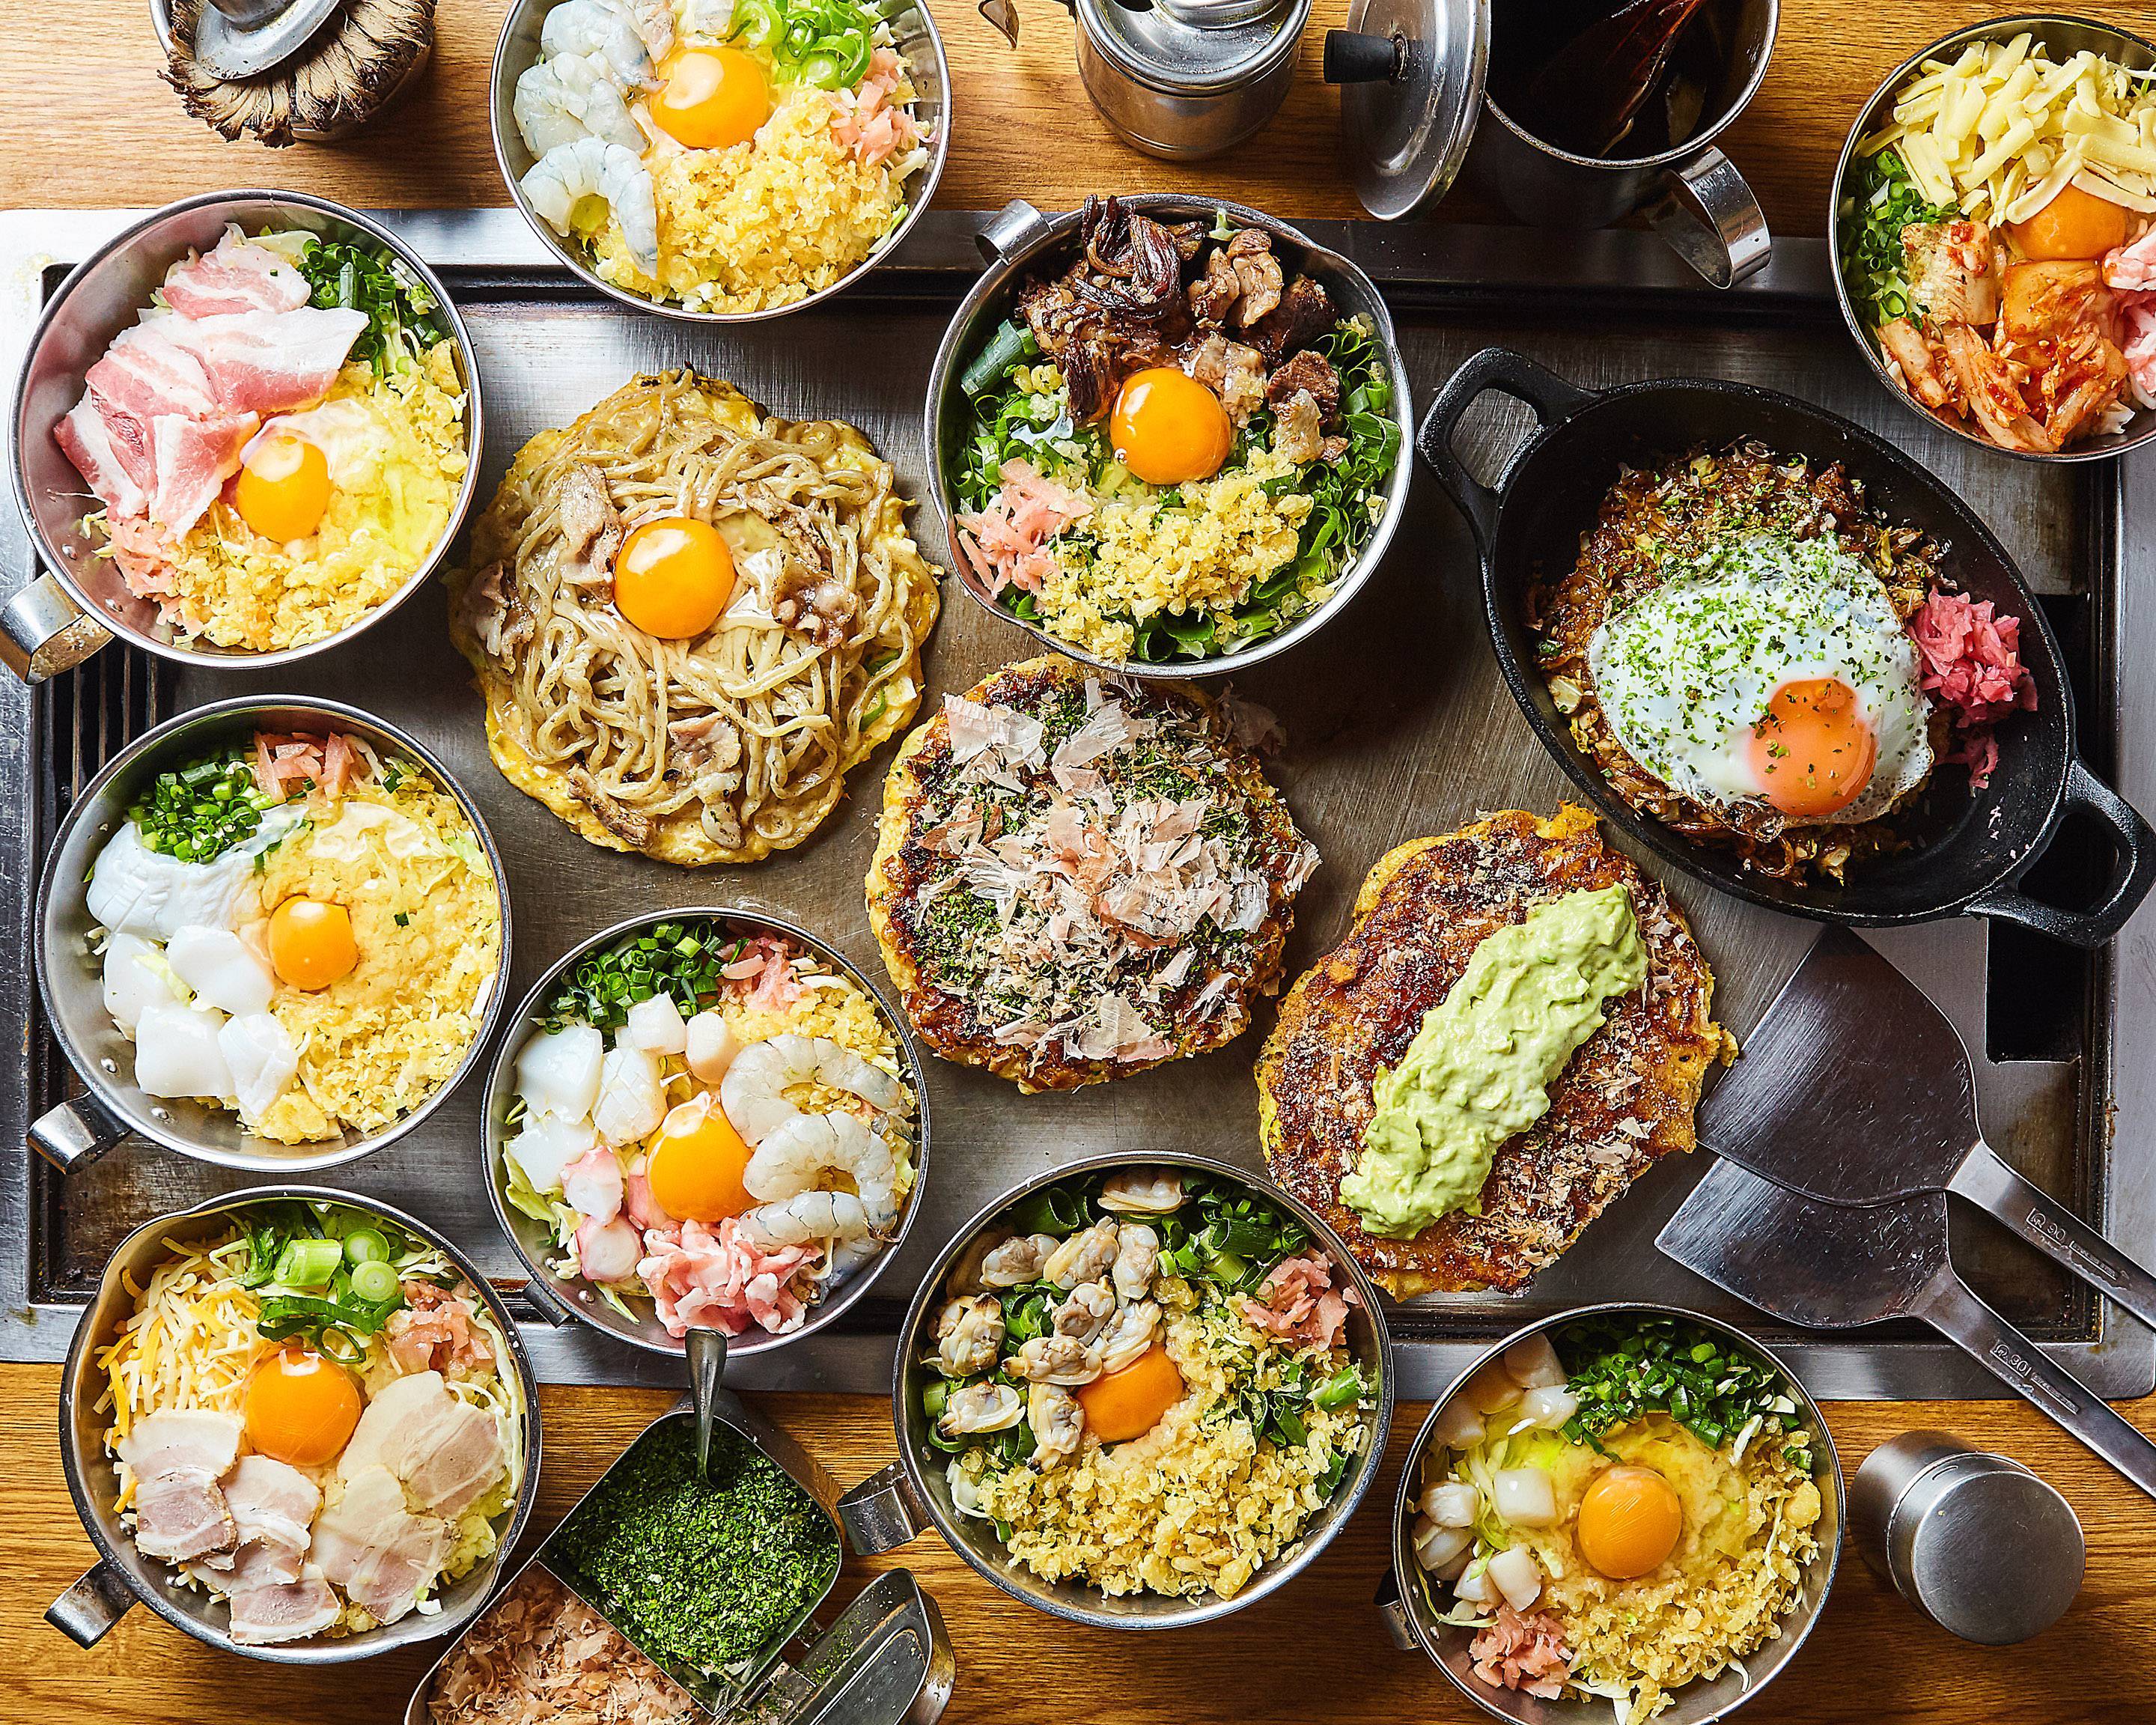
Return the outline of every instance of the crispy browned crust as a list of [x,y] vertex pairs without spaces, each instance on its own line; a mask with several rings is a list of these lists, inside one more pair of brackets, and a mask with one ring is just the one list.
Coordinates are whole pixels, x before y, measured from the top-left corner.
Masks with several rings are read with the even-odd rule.
[[[921,890],[949,865],[915,841],[934,783],[951,765],[947,721],[942,711],[906,738],[886,778],[878,840],[866,880],[869,921],[907,1016],[928,1047],[947,1060],[984,1069],[1015,1082],[1024,1093],[1068,1089],[1130,1075],[1224,1045],[1250,1026],[1253,1002],[1277,992],[1283,976],[1285,945],[1292,925],[1292,897],[1285,875],[1302,843],[1286,803],[1264,776],[1255,754],[1229,740],[1214,702],[1189,686],[1149,684],[1127,697],[1141,707],[1174,701],[1204,713],[1214,730],[1229,789],[1244,799],[1266,837],[1264,849],[1272,880],[1271,907],[1252,937],[1249,979],[1227,993],[1217,1011],[1200,1019],[1191,1009],[1205,978],[1197,975],[1161,1002],[1172,1054],[1152,1060],[1098,1060],[1074,1058],[1060,1047],[1038,1052],[997,1043],[981,1024],[972,999],[940,988],[924,966],[915,906]],[[1050,655],[1004,667],[968,691],[966,699],[1027,711],[1094,673],[1067,659]]]
[[[1452,834],[1409,842],[1382,857],[1360,890],[1348,938],[1292,987],[1258,1063],[1261,1138],[1274,1178],[1327,1217],[1379,1283],[1398,1298],[1429,1291],[1518,1288],[1562,1254],[1595,1217],[1659,1157],[1694,1147],[1694,1112],[1707,1067],[1734,1047],[1710,1015],[1712,977],[1681,913],[1658,884],[1604,844],[1589,813],[1567,804],[1547,822],[1519,809],[1495,813]],[[1501,1146],[1481,1194],[1481,1214],[1452,1214],[1409,1241],[1368,1235],[1339,1197],[1339,1182],[1354,1164],[1372,1115],[1374,1078],[1402,1058],[1427,1011],[1446,998],[1482,939],[1559,894],[1622,882],[1629,888],[1650,965],[1646,986],[1610,1004],[1606,1024],[1581,1046],[1551,1089],[1551,1110],[1534,1128]]]

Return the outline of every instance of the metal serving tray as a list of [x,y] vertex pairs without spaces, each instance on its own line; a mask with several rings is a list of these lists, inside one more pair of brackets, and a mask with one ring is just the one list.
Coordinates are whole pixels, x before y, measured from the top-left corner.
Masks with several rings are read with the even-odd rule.
[[[1388,290],[1419,405],[1468,352],[1500,341],[1589,386],[1696,372],[1774,385],[1849,414],[1907,447],[1971,500],[2020,560],[2069,648],[2090,762],[2141,807],[2156,809],[2156,691],[2119,667],[2156,664],[2156,593],[2121,573],[2156,565],[2156,460],[2044,467],[1977,451],[1887,397],[1839,325],[1822,242],[1781,241],[1770,269],[1727,295],[1705,289],[1647,234],[1581,236],[1455,226],[1313,223],[1314,236],[1354,257]],[[1508,804],[1549,810],[1564,785],[1503,691],[1485,640],[1466,531],[1426,478],[1379,578],[1325,634],[1240,686],[1281,716],[1290,741],[1272,767],[1325,861],[1301,902],[1292,973],[1337,942],[1365,870],[1389,846]],[[975,215],[936,213],[863,285],[799,316],[722,333],[641,316],[593,296],[547,258],[511,210],[389,215],[442,271],[470,321],[489,397],[485,496],[526,438],[568,421],[636,372],[685,362],[732,380],[782,415],[853,419],[896,465],[906,490],[924,496],[920,398],[942,324],[978,270]],[[2107,954],[2085,955],[1972,920],[1882,935],[1877,943],[1950,1013],[1976,1053],[1986,1135],[2004,1155],[2131,1247],[2156,1237],[2156,917],[2143,916]],[[506,861],[519,920],[518,991],[570,944],[639,908],[726,900],[798,918],[880,977],[861,901],[886,749],[814,842],[757,867],[696,875],[592,849],[493,772],[465,668],[448,644],[438,589],[346,649],[298,667],[280,686],[354,701],[412,729],[451,765],[485,809]],[[1255,1164],[1254,1037],[1209,1057],[1070,1095],[1021,1097],[1004,1081],[932,1061],[938,1137],[929,1217],[848,1327],[738,1368],[737,1386],[882,1391],[902,1304],[950,1230],[1002,1189],[1067,1158],[1167,1143]],[[1658,1256],[1652,1239],[1698,1172],[1681,1158],[1658,1168],[1523,1294],[1428,1297],[1394,1314],[1404,1395],[1430,1394],[1477,1345],[1556,1307],[1598,1299],[1665,1300],[1712,1311],[1774,1343],[1818,1396],[1920,1398],[1997,1394],[1994,1381],[1913,1327],[1829,1341],[1779,1331]],[[160,666],[115,647],[37,692],[0,686],[0,875],[14,938],[0,934],[0,1013],[21,1027],[23,1060],[0,1084],[0,1137],[19,1146],[27,1119],[67,1093],[71,1080],[38,1019],[26,934],[36,862],[75,787],[157,716],[270,681]],[[57,1360],[110,1246],[143,1218],[196,1201],[227,1177],[136,1143],[63,1180],[24,1153],[0,1173],[0,1358]],[[2156,1342],[1987,1224],[1963,1218],[1960,1257],[1984,1296],[2103,1393],[2122,1398],[2156,1387]],[[473,1086],[421,1131],[343,1175],[444,1227],[506,1284],[517,1272],[487,1210]],[[1810,926],[1675,883],[1720,978],[1718,1014],[1742,1038],[1808,943]],[[65,269],[136,212],[0,213],[0,378],[12,375],[38,306]],[[952,586],[927,660],[931,701],[1025,653],[1027,639]],[[526,1329],[542,1376],[562,1382],[679,1381],[678,1370],[578,1329],[550,1331],[533,1310]],[[2064,842],[2043,872],[2067,893],[2095,863]],[[8,584],[28,578],[28,547],[13,518],[0,523]],[[1519,434],[1494,408],[1468,434],[1500,453]],[[923,547],[943,544],[941,522],[916,519]]]

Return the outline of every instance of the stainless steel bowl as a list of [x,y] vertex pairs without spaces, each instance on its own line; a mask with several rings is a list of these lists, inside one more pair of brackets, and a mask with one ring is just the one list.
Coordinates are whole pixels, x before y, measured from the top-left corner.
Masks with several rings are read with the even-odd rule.
[[[1285,1587],[1310,1564],[1354,1513],[1382,1466],[1394,1400],[1389,1337],[1377,1290],[1327,1221],[1295,1197],[1248,1170],[1192,1153],[1122,1151],[1070,1162],[1004,1192],[960,1230],[924,1276],[898,1332],[893,1381],[893,1412],[900,1458],[845,1494],[839,1510],[853,1548],[866,1555],[891,1550],[932,1525],[975,1572],[1013,1597],[1055,1618],[1113,1630],[1163,1630],[1213,1621],[1249,1606]],[[1315,1515],[1295,1547],[1260,1570],[1249,1586],[1231,1598],[1184,1599],[1151,1593],[1115,1597],[1074,1582],[1048,1583],[1009,1557],[990,1524],[954,1510],[939,1453],[928,1445],[921,1393],[933,1375],[921,1362],[932,1348],[934,1322],[944,1301],[944,1283],[952,1266],[1009,1209],[1042,1189],[1089,1173],[1124,1168],[1188,1169],[1234,1184],[1297,1219],[1358,1296],[1348,1319],[1347,1344],[1378,1385],[1377,1407],[1367,1413],[1363,1450],[1328,1502]]]
[[[228,700],[182,713],[131,745],[86,787],[67,814],[45,859],[34,925],[33,957],[45,1014],[86,1091],[32,1122],[31,1145],[62,1171],[107,1149],[131,1131],[183,1156],[226,1168],[285,1176],[349,1163],[394,1142],[428,1119],[475,1067],[500,1019],[511,963],[511,907],[501,860],[478,806],[434,755],[403,731],[360,710],[323,699],[270,696]],[[495,881],[501,926],[500,955],[485,999],[484,1019],[455,1071],[426,1101],[378,1132],[298,1147],[280,1146],[246,1133],[231,1112],[200,1103],[149,1096],[132,1083],[133,1045],[112,1021],[101,998],[101,968],[88,952],[90,920],[83,886],[96,854],[158,772],[265,728],[279,731],[337,729],[415,762],[456,801],[475,832]]]
[[1378,565],[1404,514],[1412,477],[1413,409],[1404,356],[1383,298],[1372,280],[1348,258],[1322,248],[1286,223],[1235,203],[1178,194],[1141,193],[1119,198],[1122,205],[1162,221],[1209,220],[1218,213],[1272,235],[1288,273],[1309,273],[1322,282],[1341,316],[1361,315],[1370,320],[1392,375],[1392,417],[1399,431],[1399,454],[1379,518],[1355,558],[1341,572],[1334,593],[1285,630],[1226,655],[1158,665],[1103,660],[1004,609],[963,556],[957,536],[951,471],[968,437],[970,405],[959,385],[967,362],[1008,316],[1020,281],[1036,270],[1061,269],[1075,254],[1081,211],[1048,217],[1022,199],[1012,200],[977,239],[988,268],[953,315],[936,356],[926,398],[925,434],[931,495],[945,523],[952,578],[994,615],[1027,630],[1048,649],[1106,671],[1145,679],[1183,679],[1238,673],[1283,654],[1316,633],[1351,603]]
[[2156,409],[2137,409],[2123,431],[2083,439],[2056,453],[2004,449],[1965,421],[1934,413],[1897,383],[1870,331],[1861,323],[1842,273],[1840,214],[1846,182],[1858,158],[1858,142],[1887,121],[1895,91],[1927,59],[1953,59],[1971,41],[2006,41],[2025,30],[2058,61],[2087,49],[2138,71],[2156,69],[2156,44],[2117,27],[2065,14],[2037,13],[1998,18],[1943,36],[1905,60],[1884,80],[1865,105],[1840,154],[1833,177],[1827,212],[1827,229],[1836,296],[1848,331],[1883,386],[1911,411],[1981,449],[2015,459],[2039,462],[2087,461],[2113,456],[2156,439]]
[[567,269],[595,290],[633,308],[692,323],[721,326],[756,322],[793,314],[839,294],[889,256],[931,204],[950,147],[952,97],[950,73],[941,37],[926,0],[914,0],[890,20],[896,49],[905,61],[918,96],[913,108],[927,137],[929,159],[906,191],[906,213],[897,227],[876,249],[833,285],[784,305],[752,312],[698,311],[674,303],[653,300],[601,279],[583,249],[557,233],[531,206],[521,180],[536,162],[514,120],[513,104],[517,80],[540,59],[540,35],[546,15],[560,0],[511,0],[499,37],[491,69],[490,121],[495,154],[511,198],[542,244]]
[[684,1340],[672,1337],[652,1310],[631,1318],[610,1306],[583,1279],[558,1279],[547,1266],[560,1252],[551,1230],[508,1204],[504,1147],[513,1130],[505,1122],[514,1100],[516,1059],[539,1021],[542,1007],[576,964],[661,922],[704,917],[722,919],[749,934],[767,933],[791,941],[848,978],[876,1004],[893,1031],[907,1081],[916,1096],[914,1192],[900,1215],[896,1233],[880,1254],[844,1275],[838,1288],[811,1309],[798,1328],[780,1335],[756,1327],[727,1341],[722,1358],[768,1352],[807,1337],[826,1327],[861,1297],[897,1254],[921,1207],[919,1194],[927,1177],[930,1138],[929,1106],[919,1050],[908,1024],[860,970],[824,942],[797,925],[768,913],[721,906],[691,906],[631,916],[567,952],[543,975],[523,1000],[494,1060],[483,1105],[487,1188],[498,1221],[529,1272],[527,1291],[550,1314],[576,1318],[605,1334],[652,1353],[680,1357],[688,1352]]
[[[537,1495],[542,1435],[536,1378],[513,1318],[478,1267],[452,1242],[424,1224],[383,1203],[323,1187],[275,1185],[219,1197],[140,1226],[116,1250],[102,1273],[98,1291],[78,1327],[64,1363],[58,1417],[62,1464],[77,1512],[100,1559],[49,1607],[46,1620],[82,1647],[90,1647],[138,1600],[177,1628],[213,1647],[278,1664],[316,1666],[348,1663],[456,1632],[479,1610],[516,1543]],[[126,1282],[141,1284],[171,1240],[189,1243],[223,1231],[236,1215],[263,1203],[289,1199],[331,1201],[386,1219],[439,1250],[485,1301],[506,1340],[510,1355],[501,1369],[513,1373],[522,1390],[524,1474],[512,1502],[496,1522],[496,1552],[439,1594],[439,1611],[411,1614],[397,1623],[338,1638],[260,1646],[239,1645],[228,1634],[223,1609],[208,1593],[180,1584],[170,1565],[141,1555],[115,1510],[116,1467],[101,1441],[107,1419],[96,1408],[106,1386],[95,1355],[115,1339],[134,1298]]]
[[[1391,1568],[1378,1601],[1393,1641],[1404,1651],[1423,1651],[1461,1694],[1492,1717],[1522,1725],[1603,1725],[1610,1707],[1604,1700],[1550,1702],[1484,1683],[1474,1675],[1469,1655],[1473,1630],[1440,1620],[1430,1609],[1417,1576],[1410,1532],[1421,1491],[1421,1469],[1440,1416],[1467,1382],[1514,1343],[1590,1317],[1674,1317],[1720,1336],[1731,1346],[1779,1365],[1767,1348],[1732,1326],[1687,1308],[1650,1303],[1613,1302],[1578,1307],[1527,1324],[1494,1344],[1460,1373],[1434,1404],[1404,1464],[1394,1509]],[[1712,1725],[1753,1697],[1794,1658],[1819,1619],[1837,1568],[1845,1507],[1842,1467],[1824,1417],[1804,1387],[1784,1368],[1786,1389],[1819,1441],[1814,1475],[1821,1491],[1822,1513],[1815,1530],[1820,1549],[1804,1569],[1798,1596],[1775,1638],[1712,1681],[1697,1681],[1673,1692],[1672,1705],[1657,1717],[1660,1725]]]
[[[74,270],[49,301],[29,344],[15,393],[10,469],[16,503],[46,574],[17,591],[0,613],[0,657],[27,680],[38,680],[77,663],[116,635],[162,658],[217,670],[260,670],[281,666],[342,645],[404,603],[444,561],[479,482],[482,430],[480,382],[466,329],[447,290],[420,258],[388,228],[342,205],[296,192],[243,191],[202,195],[169,204],[122,233]],[[255,232],[272,225],[388,249],[434,295],[454,342],[464,379],[467,469],[437,546],[395,593],[341,631],[302,646],[260,653],[180,642],[159,619],[156,603],[131,594],[111,558],[100,556],[80,522],[95,502],[52,430],[82,396],[85,375],[117,335],[147,308],[167,269],[189,252],[213,248],[228,222]]]

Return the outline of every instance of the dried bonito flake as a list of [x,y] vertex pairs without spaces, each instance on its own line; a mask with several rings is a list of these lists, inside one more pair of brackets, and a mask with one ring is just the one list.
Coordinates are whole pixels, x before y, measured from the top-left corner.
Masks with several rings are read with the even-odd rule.
[[428,1701],[430,1725],[684,1725],[698,1717],[689,1696],[603,1618],[543,1568],[534,1564],[474,1625],[436,1672]]

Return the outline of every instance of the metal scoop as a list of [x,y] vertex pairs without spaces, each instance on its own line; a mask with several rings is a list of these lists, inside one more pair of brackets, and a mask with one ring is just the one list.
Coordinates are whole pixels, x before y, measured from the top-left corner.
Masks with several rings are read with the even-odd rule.
[[688,1330],[685,1343],[696,1425],[696,1452],[699,1476],[707,1477],[715,1426],[719,1421],[719,1394],[727,1356],[727,1337],[717,1329],[697,1326]]
[[295,54],[338,12],[342,0],[212,0],[198,16],[192,55],[198,65],[220,79],[242,80],[262,75]]
[[2156,1446],[1976,1296],[1957,1274],[1949,1255],[1945,1195],[1938,1191],[1864,1207],[1818,1204],[1724,1160],[1715,1164],[1656,1238],[1661,1250],[1691,1271],[1778,1318],[1814,1329],[1845,1330],[1905,1316],[1922,1318],[2153,1497],[2156,1496]]
[[1838,928],[1822,934],[1749,1039],[1743,1055],[1701,1107],[1698,1137],[1718,1154],[1785,1187],[1836,1204],[1868,1206],[1948,1191],[1991,1214],[2023,1240],[2156,1328],[2156,1279],[2078,1217],[2006,1165],[1984,1142],[1975,1111],[1973,1065],[1958,1032],[1928,998],[1860,937]]

